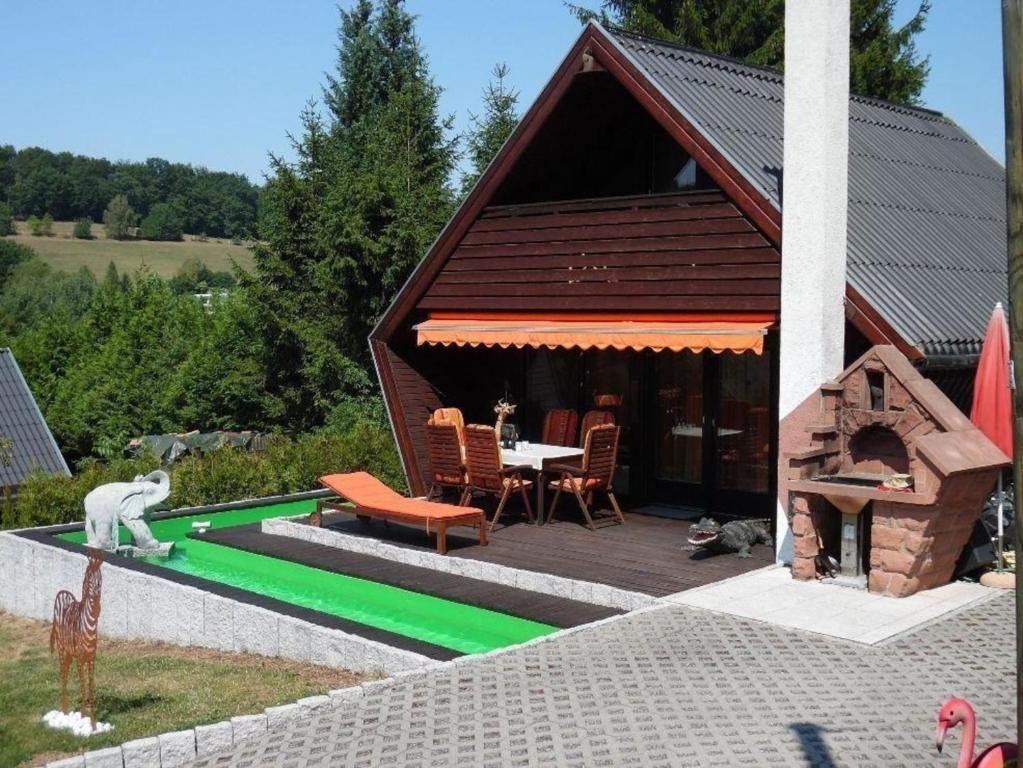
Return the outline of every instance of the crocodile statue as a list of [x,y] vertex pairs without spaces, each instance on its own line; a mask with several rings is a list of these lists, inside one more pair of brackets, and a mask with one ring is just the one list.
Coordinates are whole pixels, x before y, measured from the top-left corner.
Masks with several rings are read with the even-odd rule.
[[770,523],[766,520],[734,520],[721,525],[711,518],[704,518],[690,526],[688,540],[693,550],[702,550],[717,554],[736,552],[740,558],[751,558],[751,547],[758,543],[773,546],[773,541],[770,531]]

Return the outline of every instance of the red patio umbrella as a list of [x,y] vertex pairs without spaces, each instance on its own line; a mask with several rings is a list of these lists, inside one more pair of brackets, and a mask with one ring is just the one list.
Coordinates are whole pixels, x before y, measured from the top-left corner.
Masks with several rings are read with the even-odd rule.
[[[975,379],[971,421],[1009,457],[1013,456],[1013,413],[1010,374],[1010,345],[1007,319],[1000,301],[995,307],[988,324]],[[1002,565],[1003,534],[1002,503],[1002,476],[999,472],[998,545],[998,570]]]

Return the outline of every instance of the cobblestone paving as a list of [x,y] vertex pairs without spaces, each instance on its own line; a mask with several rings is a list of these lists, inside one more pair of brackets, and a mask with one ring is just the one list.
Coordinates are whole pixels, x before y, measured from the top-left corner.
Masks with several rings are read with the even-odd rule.
[[979,745],[1010,738],[1015,724],[1013,602],[1008,594],[945,618],[880,646],[869,647],[692,608],[668,606],[632,615],[542,643],[470,661],[371,691],[362,699],[286,733],[241,745],[235,752],[198,762],[202,766],[563,766],[870,766],[954,766],[959,746],[958,733],[946,741],[945,756],[938,757],[933,742],[936,712],[948,695],[969,697],[979,708]]

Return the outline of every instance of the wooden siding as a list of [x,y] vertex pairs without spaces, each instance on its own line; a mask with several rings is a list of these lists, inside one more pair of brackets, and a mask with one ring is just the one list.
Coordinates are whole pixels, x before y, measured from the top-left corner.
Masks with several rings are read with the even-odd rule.
[[420,310],[625,311],[672,312],[687,311],[779,311],[780,254],[720,190],[674,194],[490,207],[469,228],[417,305]]
[[[426,376],[389,347],[383,347],[386,351],[385,364],[389,367],[390,378],[397,401],[397,408],[392,408],[392,414],[401,419],[401,424],[397,424],[399,446],[408,462],[409,480],[415,493],[420,494],[425,492],[429,467],[426,433],[426,423],[433,410],[444,406]],[[407,431],[409,444],[404,445],[400,431],[403,427]]]

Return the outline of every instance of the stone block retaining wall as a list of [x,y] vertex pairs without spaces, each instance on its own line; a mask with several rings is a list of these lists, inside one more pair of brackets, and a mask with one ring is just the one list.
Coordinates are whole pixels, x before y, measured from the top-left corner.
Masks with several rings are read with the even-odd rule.
[[[134,638],[228,651],[245,652],[365,672],[393,673],[413,669],[432,663],[427,657],[232,599],[156,576],[121,567],[113,559],[103,565],[102,603],[99,632],[110,637]],[[54,596],[64,588],[79,597],[87,559],[83,554],[6,532],[0,534],[0,610],[30,619],[51,620]]]
[[300,522],[303,518],[275,518],[262,521],[263,533],[293,538],[443,572],[554,596],[629,611],[655,604],[657,599],[646,594],[620,589],[602,584],[561,577],[487,562],[401,547],[372,538],[347,534],[327,528],[316,527]]

